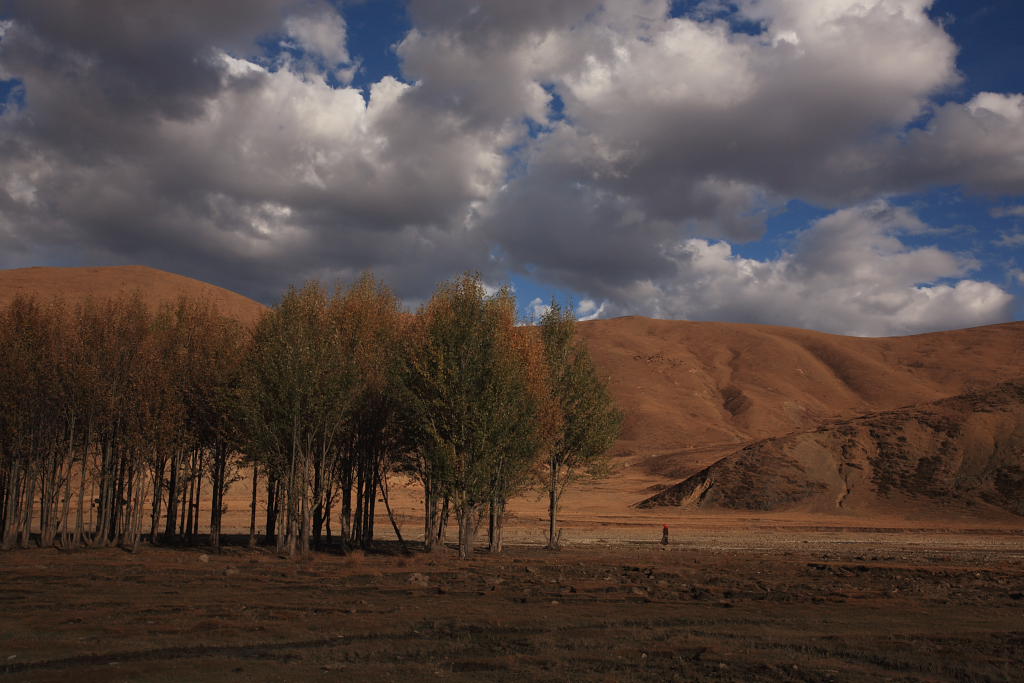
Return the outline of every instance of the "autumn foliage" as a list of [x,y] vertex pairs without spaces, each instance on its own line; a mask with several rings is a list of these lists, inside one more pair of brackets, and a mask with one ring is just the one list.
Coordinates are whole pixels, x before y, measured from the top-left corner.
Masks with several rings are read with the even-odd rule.
[[346,549],[371,546],[381,503],[404,547],[405,541],[389,505],[389,481],[396,476],[415,477],[424,488],[423,545],[428,550],[442,540],[450,512],[459,523],[459,555],[470,555],[479,526],[487,518],[489,549],[500,552],[504,512],[509,500],[532,486],[553,486],[551,536],[560,491],[580,473],[599,474],[601,458],[617,432],[618,417],[582,346],[572,338],[573,319],[560,312],[537,328],[519,324],[511,290],[488,294],[478,276],[468,275],[441,285],[416,314],[405,312],[391,290],[367,274],[351,286],[330,291],[315,282],[289,292],[250,329],[218,313],[210,303],[188,299],[150,309],[140,295],[75,304],[19,297],[0,311],[0,542],[5,550],[35,544],[65,548],[196,542],[203,531],[209,544],[219,546],[227,490],[243,476],[251,478],[250,543],[265,542],[295,557],[329,545]]

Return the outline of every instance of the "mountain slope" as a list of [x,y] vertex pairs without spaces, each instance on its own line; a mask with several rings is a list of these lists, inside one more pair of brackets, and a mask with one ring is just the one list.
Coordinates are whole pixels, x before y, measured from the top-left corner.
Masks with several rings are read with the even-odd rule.
[[62,297],[72,303],[88,298],[105,299],[139,291],[147,303],[153,306],[166,302],[173,302],[183,296],[207,300],[213,303],[221,313],[248,325],[255,322],[267,308],[262,304],[229,290],[169,272],[143,266],[117,266],[113,267],[77,267],[73,268],[39,267],[8,270],[0,270],[0,306],[4,306],[18,294],[33,295],[44,299]]
[[757,325],[657,320],[631,317],[580,323],[580,332],[627,418],[616,451],[655,475],[678,478],[690,475],[747,442],[813,428],[823,421],[928,402],[1024,377],[1024,322],[896,338],[853,338],[799,329]]
[[[856,467],[836,461],[845,441],[831,432],[825,437],[816,428],[837,429],[835,420],[866,420],[860,416],[890,411],[906,417],[895,419],[911,450],[903,455],[915,464],[946,445],[913,429],[927,430],[932,408],[906,409],[961,394],[982,393],[1003,382],[1024,381],[1024,322],[896,338],[853,338],[799,329],[759,325],[658,320],[629,317],[580,323],[579,330],[626,417],[621,437],[614,449],[621,467],[635,468],[621,474],[620,491],[639,484],[658,490],[687,478],[729,456],[715,472],[717,488],[700,500],[702,505],[742,505],[774,508],[798,505],[855,512],[894,491],[892,500],[903,499],[906,486],[927,486],[928,460],[918,476],[899,471],[876,485],[887,491],[868,494],[871,489],[860,484],[845,494],[844,476],[856,485]],[[266,307],[239,294],[191,279],[144,266],[99,268],[35,268],[0,271],[0,306],[19,293],[79,300],[89,296],[100,298],[138,291],[153,305],[185,295],[209,299],[224,313],[247,323],[259,318]],[[750,487],[745,502],[723,474],[738,450],[750,445],[742,465],[760,477],[784,480],[763,488]],[[987,421],[980,415],[970,417],[972,440],[1000,439],[1013,421]],[[680,483],[660,501],[690,500],[693,491]],[[853,448],[889,448],[856,435]],[[998,481],[1013,491],[1013,471],[1006,470]],[[644,496],[634,487],[628,494],[634,501]],[[964,445],[965,452],[976,453],[977,447]],[[918,505],[911,492],[911,507]]]
[[672,487],[640,503],[640,507],[675,505],[696,508],[723,508],[757,510],[802,510],[814,512],[944,511],[956,514],[992,507],[1024,516],[1024,383],[1014,382],[922,405],[871,414],[848,420],[829,421],[816,429],[754,442]]

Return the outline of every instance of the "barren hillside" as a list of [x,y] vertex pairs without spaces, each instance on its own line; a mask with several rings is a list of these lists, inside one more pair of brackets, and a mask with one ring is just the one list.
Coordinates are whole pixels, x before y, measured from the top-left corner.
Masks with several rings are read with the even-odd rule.
[[71,302],[92,298],[100,299],[138,292],[152,305],[174,301],[183,296],[209,300],[224,314],[247,324],[254,322],[266,308],[262,304],[229,290],[176,274],[143,266],[118,266],[114,267],[40,267],[6,270],[0,270],[0,307],[19,294],[35,295],[44,299],[61,297]]
[[1024,383],[1014,382],[918,406],[869,414],[855,419],[830,421],[813,430],[755,442],[644,502],[640,506],[675,505],[697,508],[724,508],[754,510],[801,510],[811,512],[876,512],[883,509],[909,513],[940,509],[949,512],[976,512],[988,506],[1024,516]]
[[[611,500],[638,502],[646,488],[672,487],[653,503],[694,502],[694,491],[700,489],[698,505],[782,509],[795,505],[827,511],[855,512],[880,496],[909,503],[909,510],[935,492],[962,491],[972,463],[1007,459],[976,444],[1020,431],[1019,410],[998,398],[1010,390],[1004,387],[995,392],[999,420],[985,418],[992,412],[955,412],[976,399],[963,397],[947,404],[940,400],[963,394],[983,396],[997,384],[1024,380],[1024,326],[1023,322],[896,338],[852,338],[799,329],[757,325],[676,321],[628,317],[582,323],[579,329],[626,416],[622,437],[613,449],[622,468],[617,478],[602,485]],[[95,268],[34,268],[0,271],[0,306],[19,293],[80,299],[140,291],[150,302],[172,301],[182,295],[211,299],[226,314],[251,323],[266,309],[261,304],[227,290],[181,276],[141,266]],[[1011,502],[997,500],[1000,486],[1013,488],[1013,471],[987,471],[988,480],[964,495],[975,503],[1013,509]],[[928,430],[935,414],[966,421],[964,435],[940,437]],[[777,482],[774,487],[741,497],[740,470]],[[944,460],[933,466],[930,460],[942,448],[968,464]],[[892,429],[898,448],[873,433],[886,434]],[[845,493],[845,481],[855,482],[865,480]],[[851,448],[862,456],[846,462]],[[698,478],[671,485],[699,473]]]
[[627,415],[617,452],[652,474],[682,479],[751,441],[814,428],[824,420],[849,417],[928,402],[1024,377],[1024,322],[896,338],[853,338],[799,329],[757,325],[657,320],[635,317],[581,323],[580,328],[599,367],[609,378],[612,391]]

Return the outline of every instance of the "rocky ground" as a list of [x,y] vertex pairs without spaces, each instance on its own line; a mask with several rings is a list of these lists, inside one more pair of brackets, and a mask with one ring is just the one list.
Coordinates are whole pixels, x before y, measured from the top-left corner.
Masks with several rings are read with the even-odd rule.
[[1020,680],[1024,666],[1024,538],[1017,532],[967,533],[809,530],[747,531],[735,529],[704,537],[694,529],[664,548],[655,543],[580,543],[555,554],[535,546],[509,547],[503,555],[482,554],[460,563],[450,549],[404,556],[388,545],[379,553],[317,554],[307,562],[292,562],[267,551],[144,548],[140,552],[27,550],[0,554],[0,679],[37,681],[324,680],[573,680],[998,681]]

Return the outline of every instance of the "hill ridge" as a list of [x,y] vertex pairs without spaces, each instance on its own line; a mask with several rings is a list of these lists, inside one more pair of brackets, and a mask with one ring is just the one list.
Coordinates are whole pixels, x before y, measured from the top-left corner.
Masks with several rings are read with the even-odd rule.
[[267,309],[264,305],[230,290],[182,275],[142,265],[121,266],[54,267],[45,266],[0,270],[0,306],[5,305],[18,294],[34,295],[44,299],[63,298],[73,303],[90,297],[100,299],[113,297],[139,291],[150,305],[176,301],[182,295],[211,301],[224,314],[246,324],[253,324]]

